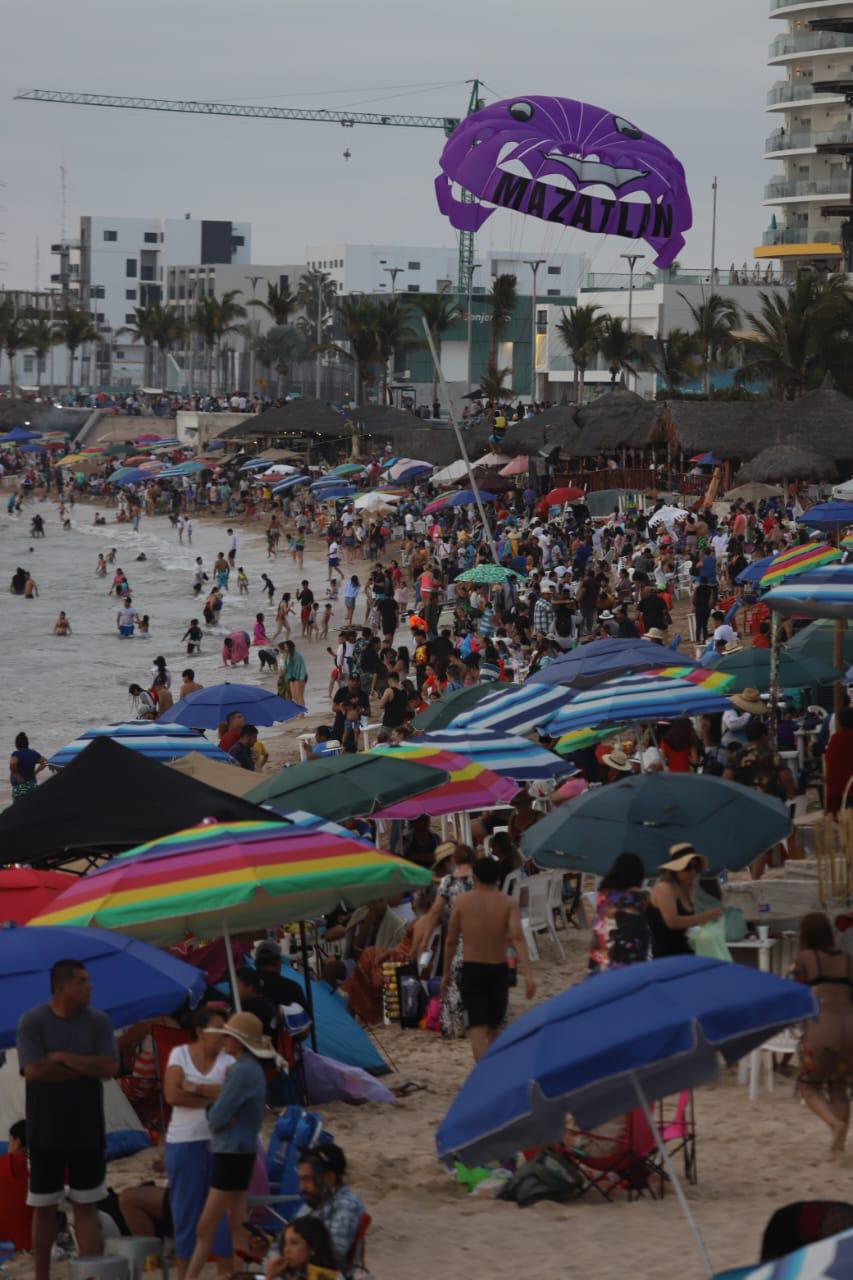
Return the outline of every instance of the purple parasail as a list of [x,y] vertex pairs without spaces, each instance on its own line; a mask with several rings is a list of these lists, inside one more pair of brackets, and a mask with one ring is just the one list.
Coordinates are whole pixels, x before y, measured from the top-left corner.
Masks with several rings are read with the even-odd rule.
[[[439,207],[457,230],[477,232],[497,206],[586,231],[645,240],[656,253],[655,266],[668,268],[684,245],[684,233],[692,226],[692,210],[683,167],[667,146],[625,119],[599,107],[564,98],[534,96],[502,100],[478,110],[462,121],[448,138],[440,159],[441,172],[435,183]],[[473,196],[473,202],[463,201],[453,194],[454,183]]]

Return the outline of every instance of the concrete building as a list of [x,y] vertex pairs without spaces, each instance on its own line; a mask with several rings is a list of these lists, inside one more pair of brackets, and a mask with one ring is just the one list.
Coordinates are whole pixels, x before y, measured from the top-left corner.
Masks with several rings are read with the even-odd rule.
[[765,143],[765,158],[774,162],[775,172],[763,191],[770,223],[754,255],[760,259],[778,259],[794,273],[800,265],[839,269],[843,251],[842,224],[852,216],[849,159],[853,153],[853,122],[850,115],[853,98],[853,3],[836,0],[770,0],[770,17],[781,30],[770,43],[769,62],[781,75],[768,92],[766,107],[771,127]]
[[[308,267],[325,271],[331,276],[340,294],[434,293],[455,288],[458,274],[458,254],[456,249],[419,246],[356,245],[342,244],[306,247],[306,260]],[[525,263],[534,256],[528,253],[495,250],[476,254],[477,269],[473,276],[472,293],[487,294],[495,276],[510,273],[517,275],[519,293],[523,296],[532,294],[532,270]],[[554,253],[546,256],[537,275],[537,296],[561,297],[576,294],[587,268],[587,259],[581,254]]]

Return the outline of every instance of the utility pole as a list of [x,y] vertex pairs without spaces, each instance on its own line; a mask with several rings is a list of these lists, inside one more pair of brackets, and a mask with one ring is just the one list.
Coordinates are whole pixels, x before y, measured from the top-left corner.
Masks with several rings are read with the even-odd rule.
[[633,309],[634,274],[637,263],[644,260],[644,255],[629,253],[623,253],[619,256],[627,261],[629,268],[629,297],[628,320],[628,330],[629,338],[632,333]]
[[318,272],[316,281],[317,293],[316,345],[315,378],[315,399],[319,401],[321,397],[321,353],[320,348],[322,341],[323,283],[322,274]]
[[472,309],[472,293],[474,272],[480,269],[480,264],[469,262],[467,266],[467,371],[468,389],[466,393],[470,392],[473,377],[472,366],[472,336],[473,332]]
[[391,276],[392,294],[392,298],[396,293],[396,279],[398,274],[405,271],[405,269],[399,266],[389,267],[383,267],[383,271]]
[[255,395],[255,351],[254,347],[255,329],[255,298],[257,285],[264,278],[258,274],[243,277],[252,284],[252,316],[249,327],[250,332],[249,337],[250,356],[249,365],[249,400]]
[[537,276],[539,268],[547,262],[544,258],[534,260],[525,260],[525,264],[531,268],[533,276],[533,284],[531,304],[532,314],[531,353],[531,372],[530,387],[531,405],[536,401],[536,350],[537,328],[536,300],[537,296]]
[[[393,396],[390,390],[390,384],[393,378],[393,373],[396,353],[393,349],[389,358],[390,370],[386,365],[385,376],[385,383],[388,390],[388,395],[389,403],[393,403]],[[397,275],[406,270],[400,266],[386,267],[382,270],[391,276],[392,298],[396,296],[396,281]]]
[[715,174],[712,185],[712,227],[711,250],[710,275],[710,287],[713,292],[715,283],[716,257],[716,240],[717,206],[718,180]]

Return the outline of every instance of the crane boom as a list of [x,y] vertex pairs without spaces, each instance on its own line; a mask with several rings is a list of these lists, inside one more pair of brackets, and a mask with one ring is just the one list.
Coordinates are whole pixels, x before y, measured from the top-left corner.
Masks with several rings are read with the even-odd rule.
[[339,124],[343,127],[353,127],[357,124],[440,129],[449,135],[459,122],[459,118],[320,109],[279,107],[259,105],[136,97],[42,89],[33,89],[17,93],[16,100],[35,101],[76,105],[247,118],[292,120]]

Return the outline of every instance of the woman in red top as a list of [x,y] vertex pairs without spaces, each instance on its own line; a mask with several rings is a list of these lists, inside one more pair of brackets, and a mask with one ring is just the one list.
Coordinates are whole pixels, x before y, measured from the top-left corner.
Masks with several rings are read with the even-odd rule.
[[681,718],[672,723],[661,741],[661,747],[666,763],[667,770],[674,773],[689,773],[692,765],[698,764],[698,755],[696,737],[689,719]]

